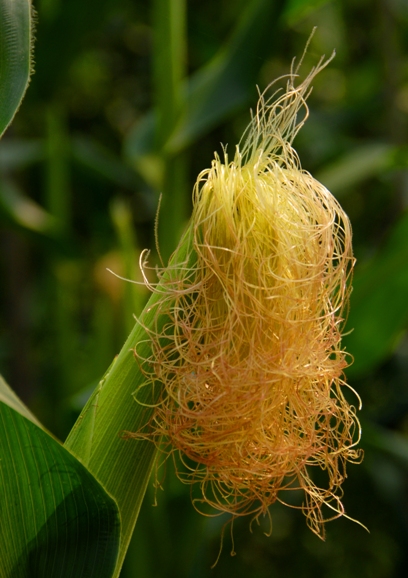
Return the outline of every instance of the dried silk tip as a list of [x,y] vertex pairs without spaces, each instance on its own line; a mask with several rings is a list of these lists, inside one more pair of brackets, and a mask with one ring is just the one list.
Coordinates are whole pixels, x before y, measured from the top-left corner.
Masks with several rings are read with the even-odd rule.
[[[309,114],[306,103],[312,79],[328,63],[321,60],[302,83],[296,86],[296,71],[288,75],[286,90],[269,98],[262,93],[255,113],[231,161],[225,151],[223,160],[216,154],[211,166],[199,175],[193,192],[194,208],[189,230],[190,248],[187,260],[163,271],[161,283],[152,291],[160,291],[154,326],[147,329],[151,343],[151,356],[146,360],[134,349],[147,378],[143,387],[155,388],[162,383],[162,391],[147,428],[134,436],[151,438],[163,452],[177,454],[184,465],[177,472],[184,483],[199,484],[202,496],[193,503],[202,511],[206,504],[234,516],[267,514],[274,501],[297,503],[287,495],[297,489],[305,493],[302,508],[310,528],[323,538],[325,521],[344,515],[341,486],[346,476],[346,461],[358,462],[362,455],[355,448],[361,432],[355,409],[344,398],[344,370],[348,363],[340,343],[353,263],[350,221],[332,194],[302,168],[291,143]],[[322,469],[317,485],[315,472]]]

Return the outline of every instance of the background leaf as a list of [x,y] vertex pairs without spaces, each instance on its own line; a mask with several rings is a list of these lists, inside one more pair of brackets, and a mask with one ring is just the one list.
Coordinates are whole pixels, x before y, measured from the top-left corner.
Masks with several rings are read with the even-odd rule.
[[325,167],[326,168],[315,176],[320,181],[335,195],[340,198],[352,190],[357,185],[372,177],[382,173],[386,169],[390,168],[396,153],[396,147],[383,143],[372,143],[357,147],[348,152],[334,163]]
[[31,231],[45,235],[54,238],[58,236],[59,228],[58,223],[55,218],[29,197],[19,190],[17,185],[11,181],[3,178],[0,184],[0,211],[14,223]]
[[283,18],[291,25],[295,24],[310,13],[312,13],[318,8],[328,2],[330,0],[287,0],[283,14]]
[[[193,74],[185,84],[182,96],[182,106],[178,121],[168,136],[164,146],[166,152],[174,154],[183,150],[232,114],[248,100],[251,94],[255,94],[256,77],[262,64],[262,55],[265,50],[272,50],[268,26],[278,14],[279,5],[265,0],[253,0],[247,3],[231,36],[209,63]],[[129,134],[125,142],[125,155],[136,163],[138,157],[151,153],[155,142],[151,135],[156,125],[155,119],[151,113]]]
[[408,213],[405,213],[393,230],[391,235],[384,246],[372,259],[356,270],[353,282],[353,290],[350,302],[350,312],[346,329],[351,331],[344,339],[344,343],[347,349],[354,357],[354,363],[348,368],[347,372],[350,377],[355,377],[376,366],[388,356],[401,338],[408,319]]

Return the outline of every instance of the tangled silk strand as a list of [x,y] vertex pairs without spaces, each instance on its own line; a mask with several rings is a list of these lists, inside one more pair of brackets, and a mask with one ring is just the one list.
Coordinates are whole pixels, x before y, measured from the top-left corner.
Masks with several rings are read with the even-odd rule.
[[[307,116],[306,98],[312,78],[326,65],[321,61],[301,85],[294,87],[295,73],[290,74],[285,93],[267,100],[261,95],[257,110],[231,162],[216,155],[211,167],[200,174],[194,189],[194,209],[191,223],[193,266],[174,265],[157,307],[157,319],[168,316],[163,328],[158,321],[149,331],[153,355],[148,359],[141,359],[148,387],[160,382],[164,387],[146,432],[134,435],[152,438],[163,451],[178,453],[186,467],[178,474],[185,483],[199,483],[203,495],[196,505],[207,503],[219,511],[237,515],[265,513],[276,500],[285,502],[284,493],[302,488],[306,496],[302,507],[312,531],[323,537],[325,518],[321,509],[325,503],[333,512],[331,519],[345,513],[341,501],[346,461],[359,461],[360,453],[354,448],[360,436],[355,410],[344,398],[343,371],[347,364],[340,340],[353,262],[349,219],[329,191],[301,167],[291,143]],[[312,480],[316,466],[326,472],[327,488],[321,488]],[[297,120],[299,109],[305,112],[302,122]]]

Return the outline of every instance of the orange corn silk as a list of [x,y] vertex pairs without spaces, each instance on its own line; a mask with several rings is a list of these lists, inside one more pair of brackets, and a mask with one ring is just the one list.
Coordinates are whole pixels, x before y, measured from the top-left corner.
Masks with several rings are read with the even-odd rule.
[[[145,433],[136,432],[136,437],[146,436],[156,442],[163,452],[177,452],[185,466],[176,468],[182,481],[199,484],[202,494],[194,503],[201,510],[206,502],[219,511],[234,515],[264,515],[276,500],[286,503],[287,492],[301,489],[305,493],[302,508],[311,529],[323,538],[325,521],[344,514],[341,485],[346,476],[346,461],[359,461],[360,453],[355,449],[360,429],[354,408],[344,399],[346,356],[340,343],[353,263],[350,221],[332,194],[302,168],[291,143],[308,116],[306,102],[312,79],[327,63],[321,62],[299,86],[295,86],[296,73],[289,74],[286,89],[269,97],[262,93],[256,112],[232,158],[215,156],[210,168],[200,173],[194,189],[194,208],[190,225],[192,264],[173,264],[157,306],[157,319],[164,314],[169,320],[162,329],[158,322],[149,331],[153,352],[149,359],[145,387],[161,381],[163,389]],[[326,487],[319,487],[313,480],[316,467],[325,471]]]

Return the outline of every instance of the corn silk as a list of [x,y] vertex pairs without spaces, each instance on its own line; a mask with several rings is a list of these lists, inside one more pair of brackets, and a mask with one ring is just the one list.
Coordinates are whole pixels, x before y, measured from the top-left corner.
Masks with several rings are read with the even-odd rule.
[[[330,192],[303,169],[291,143],[308,116],[307,100],[313,78],[327,63],[322,59],[303,82],[296,86],[297,70],[286,76],[286,88],[268,97],[270,87],[260,96],[257,108],[231,160],[226,151],[198,176],[193,195],[193,213],[184,243],[189,242],[188,258],[159,272],[161,283],[149,287],[159,293],[154,325],[146,328],[152,352],[146,360],[135,347],[135,354],[146,377],[143,386],[160,392],[148,425],[133,436],[153,440],[165,455],[179,455],[177,474],[184,483],[198,484],[199,496],[193,502],[200,511],[211,505],[218,513],[229,512],[233,517],[250,514],[257,520],[276,500],[302,509],[313,532],[324,538],[324,522],[345,515],[341,487],[346,475],[346,462],[359,462],[362,454],[355,448],[361,434],[355,408],[346,401],[344,371],[349,362],[340,342],[345,319],[353,264],[350,220]],[[303,500],[295,500],[288,492],[303,491]],[[317,468],[323,471],[315,482]]]

